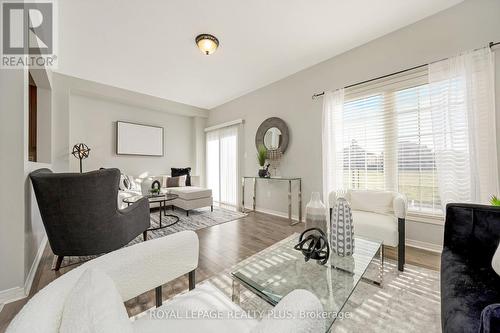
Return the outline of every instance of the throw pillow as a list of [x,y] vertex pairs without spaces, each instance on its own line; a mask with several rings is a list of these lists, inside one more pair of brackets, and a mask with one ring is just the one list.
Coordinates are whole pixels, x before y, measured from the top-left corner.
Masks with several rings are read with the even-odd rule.
[[495,253],[492,260],[492,266],[494,271],[500,276],[500,244],[499,244]]
[[140,184],[136,181],[134,177],[130,175],[125,175],[129,183],[129,189],[134,191],[141,190],[141,188]]
[[191,180],[190,176],[191,168],[189,167],[185,168],[171,168],[171,175],[172,177],[176,177],[185,175],[187,176],[186,181],[186,186],[191,186]]
[[378,213],[381,214],[390,214],[393,210],[393,193],[389,192],[381,191],[368,191],[354,190],[350,192],[351,209]]
[[123,301],[110,277],[100,270],[94,268],[90,268],[85,271],[76,283],[66,299],[64,306],[59,333],[105,333],[109,332],[132,333],[133,329],[125,308]]
[[167,188],[172,187],[183,187],[187,186],[187,177],[185,174],[184,176],[172,177],[167,177],[166,182],[166,186]]
[[121,174],[120,177],[119,189],[122,191],[124,191],[129,190],[131,185],[129,180],[127,176],[123,174]]

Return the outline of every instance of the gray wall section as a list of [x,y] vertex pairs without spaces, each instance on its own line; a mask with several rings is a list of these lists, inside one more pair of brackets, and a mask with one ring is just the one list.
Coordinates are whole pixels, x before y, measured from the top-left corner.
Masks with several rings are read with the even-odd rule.
[[[190,117],[185,117],[123,104],[111,101],[83,96],[71,95],[70,100],[70,146],[82,142],[88,145],[91,149],[90,156],[83,161],[84,172],[105,167],[118,167],[122,172],[136,176],[146,172],[150,175],[161,174],[170,174],[170,167],[184,167],[188,166],[195,167],[192,153],[194,137],[193,123]],[[164,127],[164,157],[116,155],[116,121],[124,121]],[[70,171],[79,172],[79,161],[71,156],[69,161]]]
[[[282,161],[281,174],[286,175],[303,177],[304,206],[306,204],[312,191],[322,191],[321,132],[322,99],[311,101],[312,93],[339,88],[355,83],[455,55],[459,52],[485,46],[491,41],[500,41],[500,0],[468,0],[456,6],[309,68],[215,108],[210,111],[208,127],[238,118],[245,119],[244,154],[242,165],[242,173],[246,175],[254,175],[258,167],[255,155],[254,135],[261,122],[268,117],[275,116],[283,118],[289,126],[291,137],[289,147]],[[262,182],[258,186],[258,195],[257,206],[262,209],[283,213],[287,212],[286,185]],[[408,227],[408,238],[423,242],[441,244],[443,226],[412,222]],[[496,88],[497,105],[500,102],[500,83]],[[496,69],[497,83],[500,76],[500,65]],[[500,51],[497,51],[496,60],[500,64]],[[250,192],[246,193],[246,202],[250,202]],[[500,116],[497,116],[497,128],[500,128]],[[295,206],[294,214],[298,214]]]
[[[0,103],[0,154],[1,158],[0,169],[3,185],[0,189],[0,209],[2,213],[0,219],[0,266],[2,270],[0,281],[0,299],[23,296],[27,277],[33,278],[33,265],[43,240],[45,233],[28,175],[32,170],[43,167],[50,167],[50,164],[27,162],[28,101],[28,72],[24,70],[1,70]],[[50,132],[50,124],[44,123],[48,120],[41,116],[40,121],[45,127],[42,131],[43,136],[50,135],[46,130],[48,125]],[[41,101],[50,102],[50,93],[46,92]],[[44,139],[50,151],[50,139]],[[47,115],[51,110],[43,110],[42,114]]]
[[2,184],[0,190],[0,266],[2,271],[0,275],[0,291],[22,286],[24,282],[24,188],[25,134],[24,130],[25,126],[25,101],[27,89],[27,72],[20,70],[10,70],[0,69],[0,174],[2,178]]

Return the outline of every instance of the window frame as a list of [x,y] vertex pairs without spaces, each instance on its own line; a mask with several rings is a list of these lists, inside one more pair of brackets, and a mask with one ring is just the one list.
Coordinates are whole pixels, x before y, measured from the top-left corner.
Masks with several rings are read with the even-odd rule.
[[[424,66],[404,73],[400,73],[392,76],[350,87],[345,89],[344,107],[348,103],[378,95],[382,95],[384,100],[383,107],[384,117],[391,118],[384,126],[384,133],[391,131],[394,133],[392,140],[386,140],[384,147],[384,154],[395,154],[389,156],[393,165],[386,166],[384,157],[384,179],[388,178],[393,180],[385,181],[385,187],[389,190],[400,191],[399,174],[400,176],[398,151],[399,139],[400,139],[397,126],[397,121],[398,113],[396,103],[396,96],[398,92],[421,86],[428,85],[428,66]],[[408,209],[408,216],[413,220],[426,223],[439,224],[443,223],[442,218],[443,216],[442,209],[437,209],[431,212],[422,211],[421,208],[418,210],[412,210]],[[423,133],[416,133],[419,138],[423,136],[433,136],[432,131]],[[403,112],[409,114],[416,111],[419,114],[419,108],[413,108]],[[391,126],[391,124],[397,127],[391,129],[385,126]],[[421,170],[418,171],[421,179]],[[392,185],[387,185],[392,181]],[[390,99],[393,101],[385,102]],[[410,134],[408,137],[414,136]],[[349,183],[349,189],[351,184]]]

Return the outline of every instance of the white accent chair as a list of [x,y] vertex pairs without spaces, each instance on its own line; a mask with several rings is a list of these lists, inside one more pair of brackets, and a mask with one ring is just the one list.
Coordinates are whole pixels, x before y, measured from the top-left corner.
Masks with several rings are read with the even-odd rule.
[[405,257],[405,223],[407,211],[407,201],[404,195],[396,192],[388,191],[362,190],[346,190],[342,191],[333,191],[329,194],[330,216],[337,197],[343,197],[350,203],[353,217],[354,230],[354,234],[370,239],[382,241],[384,245],[398,248],[398,271],[404,271]]
[[[208,332],[293,333],[325,332],[325,323],[323,319],[304,319],[299,316],[285,320],[269,316],[260,321],[250,318],[236,320],[243,310],[219,290],[207,282],[195,289],[195,270],[198,265],[199,242],[196,233],[192,231],[183,231],[171,235],[130,246],[104,255],[88,262],[61,276],[41,290],[25,305],[13,320],[7,329],[7,333],[18,333],[33,332],[54,333],[59,332],[62,322],[71,324],[73,320],[64,316],[70,311],[65,311],[65,306],[74,308],[75,291],[80,291],[76,286],[84,272],[99,270],[109,277],[116,288],[114,295],[120,294],[116,303],[107,302],[111,295],[103,295],[95,300],[83,299],[76,312],[87,313],[96,309],[94,301],[121,306],[120,299],[124,302],[156,287],[157,309],[151,309],[144,315],[130,321],[130,332]],[[303,290],[295,290],[282,299],[275,309],[281,313],[297,313],[304,311],[319,312],[323,311],[320,301],[310,292]],[[161,294],[161,285],[187,274],[189,278],[189,291],[174,297],[162,305]],[[165,313],[183,313],[187,311],[197,312],[206,311],[216,311],[223,314],[235,314],[233,318],[215,319],[191,319],[164,318]],[[126,327],[127,323],[125,308],[86,317],[95,319],[103,317],[112,321],[111,326],[116,323],[105,314],[120,312],[124,314]],[[95,331],[94,327],[100,324],[95,322],[89,322],[89,327],[76,327],[75,332]],[[110,324],[107,320],[105,326],[109,331]],[[161,310],[163,317],[154,314]],[[107,308],[101,304],[97,309]],[[83,323],[80,317],[76,322]]]

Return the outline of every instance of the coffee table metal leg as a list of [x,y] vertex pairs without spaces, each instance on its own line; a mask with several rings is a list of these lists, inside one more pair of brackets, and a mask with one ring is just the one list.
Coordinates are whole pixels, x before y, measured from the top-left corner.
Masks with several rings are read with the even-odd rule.
[[160,201],[159,204],[160,204],[159,213],[159,226],[161,229],[162,225],[162,201]]
[[379,272],[379,276],[380,286],[384,285],[383,284],[384,266],[384,248],[383,243],[380,248],[380,257]]
[[[379,273],[378,280],[373,280],[369,278],[363,276],[362,275],[361,280],[371,284],[373,284],[381,288],[382,288],[383,284],[384,266],[384,248],[382,243],[379,250]],[[332,265],[332,267],[336,267],[334,266]],[[373,259],[372,262],[370,263],[373,263]]]
[[233,303],[238,304],[240,304],[240,283],[233,279],[232,282],[232,299]]

